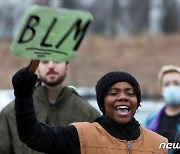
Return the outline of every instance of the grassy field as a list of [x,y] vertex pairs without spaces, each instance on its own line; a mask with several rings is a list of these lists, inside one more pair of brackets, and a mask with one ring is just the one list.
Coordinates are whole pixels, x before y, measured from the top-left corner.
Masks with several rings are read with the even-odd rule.
[[[161,93],[157,79],[157,75],[160,68],[164,65],[168,64],[172,64],[180,66],[180,35],[173,35],[154,37],[147,36],[143,36],[124,38],[105,38],[98,36],[91,36],[89,35],[84,41],[81,45],[76,58],[71,61],[71,71],[66,81],[69,84],[77,86],[81,86],[94,87],[98,79],[105,73],[111,71],[127,71],[133,74],[138,80],[140,84],[143,93],[157,94]],[[29,62],[29,60],[13,56],[10,52],[11,41],[4,40],[0,40],[0,56],[1,60],[0,71],[1,69],[0,78],[0,89],[5,89],[12,88],[11,79],[13,74],[20,68],[27,65]]]

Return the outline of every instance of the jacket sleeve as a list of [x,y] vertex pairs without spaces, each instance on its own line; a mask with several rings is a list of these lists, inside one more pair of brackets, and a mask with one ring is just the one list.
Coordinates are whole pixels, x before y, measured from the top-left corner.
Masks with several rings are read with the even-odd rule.
[[141,122],[141,125],[146,128],[149,126],[157,114],[158,113],[150,113],[145,119],[145,120]]
[[[74,104],[77,104],[75,105],[74,106],[74,110],[76,110],[76,113],[73,113],[77,116],[80,116],[79,119],[78,123],[79,121],[86,122],[93,122],[96,118],[100,116],[100,112],[99,112],[88,102],[83,98],[79,96],[80,97],[75,97],[74,95],[74,101],[73,99]],[[77,113],[81,113],[82,114],[77,114]],[[77,112],[78,111],[80,112]]]
[[32,97],[29,99],[21,99],[15,98],[15,108],[16,116],[17,128],[19,136],[21,141],[25,143],[31,148],[37,151],[42,152],[54,154],[60,153],[67,154],[71,153],[76,154],[80,154],[80,146],[78,134],[76,129],[74,126],[70,126],[62,127],[61,126],[57,127],[51,127],[47,125],[38,123],[36,119],[36,117],[33,105],[33,101]]
[[4,112],[2,112],[4,111],[0,112],[0,154],[12,154],[11,147],[11,142],[10,131],[7,118]]

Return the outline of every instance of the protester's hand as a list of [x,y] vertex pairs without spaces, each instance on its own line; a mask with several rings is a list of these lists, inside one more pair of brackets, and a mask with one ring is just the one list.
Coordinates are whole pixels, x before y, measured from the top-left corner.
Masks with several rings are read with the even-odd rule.
[[36,83],[37,79],[37,75],[35,74],[33,74],[29,73],[28,68],[29,67],[26,67],[21,69],[16,73],[15,74],[12,79],[12,83],[14,88],[14,94],[17,98],[21,98],[23,99],[31,97],[33,92],[33,89]]

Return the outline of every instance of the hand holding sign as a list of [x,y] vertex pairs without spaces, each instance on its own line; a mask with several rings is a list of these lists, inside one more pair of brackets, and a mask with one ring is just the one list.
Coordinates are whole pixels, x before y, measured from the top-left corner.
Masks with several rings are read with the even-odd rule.
[[60,9],[56,8],[56,9],[46,7],[34,6],[28,11],[22,27],[18,33],[11,47],[11,51],[14,55],[29,58],[35,60],[43,60],[59,62],[62,61],[67,61],[74,57],[79,46],[90,24],[93,20],[92,16],[89,12],[77,10],[64,9]]

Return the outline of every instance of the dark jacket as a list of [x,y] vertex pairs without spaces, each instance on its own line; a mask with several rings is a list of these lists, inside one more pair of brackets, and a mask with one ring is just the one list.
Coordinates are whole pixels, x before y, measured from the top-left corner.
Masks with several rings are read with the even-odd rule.
[[[149,117],[147,117],[146,122],[145,120],[146,126],[147,128],[164,136],[167,137],[170,143],[179,143],[180,141],[180,118],[179,116],[179,121],[178,121],[176,126],[176,130],[172,131],[174,132],[169,131],[169,132],[167,131],[164,133],[161,132],[161,134],[159,130],[158,132],[159,125],[160,127],[160,122],[162,119],[163,114],[165,114],[166,105],[162,107],[160,111],[156,114],[153,115]],[[175,149],[177,150],[170,149],[169,152],[169,154],[175,154],[180,152],[180,149]]]
[[[33,96],[34,100],[34,105],[38,121],[44,123],[51,125],[57,126],[58,125],[64,126],[68,125],[73,122],[82,121],[92,121],[99,116],[99,113],[92,107],[83,99],[79,96],[71,89],[67,87],[64,88],[58,98],[55,104],[51,105],[48,100],[46,89],[45,87],[41,86],[40,86],[35,89]],[[0,154],[37,154],[39,153],[29,148],[23,143],[20,141],[18,135],[16,127],[15,113],[14,108],[14,102],[12,102],[6,106],[2,111],[0,114]]]

